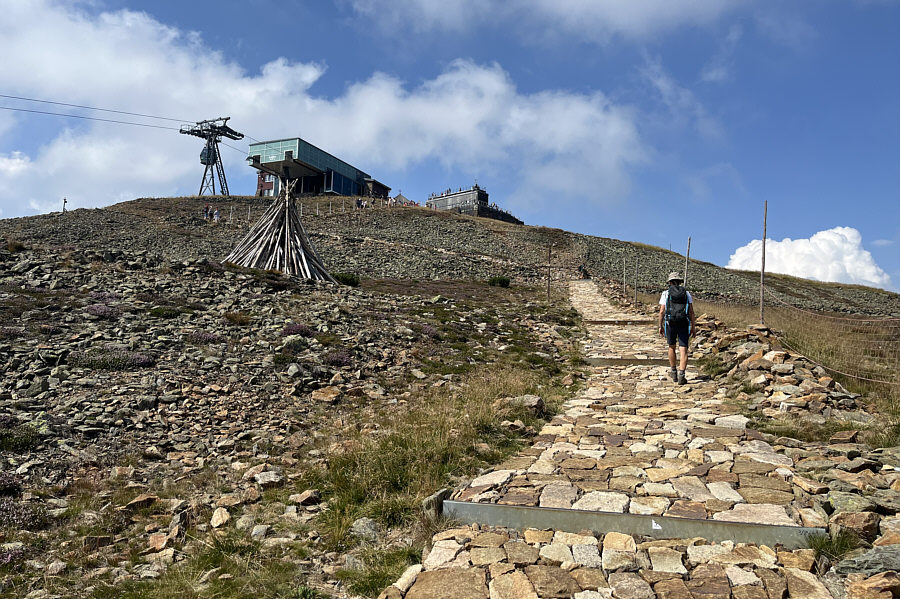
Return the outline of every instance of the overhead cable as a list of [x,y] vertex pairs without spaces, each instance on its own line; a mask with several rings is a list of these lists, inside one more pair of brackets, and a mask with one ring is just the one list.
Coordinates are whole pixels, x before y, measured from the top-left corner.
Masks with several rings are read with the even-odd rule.
[[36,110],[4,106],[0,106],[0,109],[5,110],[50,115],[89,120],[112,123],[123,124],[138,126],[161,129],[178,131],[178,128],[160,125],[151,124],[100,118],[87,116]]
[[112,109],[94,107],[69,103],[17,96],[0,94],[0,98],[14,99],[18,100],[41,103],[72,107],[98,111],[108,112],[140,117],[171,121],[184,123],[185,122],[193,122],[189,119],[177,119],[169,117],[158,116]]
[[[65,117],[111,123],[145,127],[176,131],[180,131],[179,128],[161,125],[95,117],[89,116],[38,110],[16,107],[0,106],[0,110],[16,111],[22,112]],[[122,111],[107,109],[93,109],[137,116],[146,116],[153,118],[184,122],[177,119],[169,119],[166,117],[155,117]],[[225,143],[221,144],[245,155],[247,151],[230,145]],[[46,101],[41,101],[48,103],[85,108],[77,105]],[[17,97],[0,94],[0,97],[22,99]]]

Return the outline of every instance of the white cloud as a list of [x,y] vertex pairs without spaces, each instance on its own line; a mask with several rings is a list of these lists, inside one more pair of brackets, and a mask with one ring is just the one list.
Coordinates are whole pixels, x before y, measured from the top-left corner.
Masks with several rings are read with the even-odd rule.
[[692,91],[682,86],[664,70],[660,60],[647,57],[645,61],[645,66],[640,70],[644,80],[654,88],[667,112],[664,122],[666,126],[690,126],[702,137],[711,140],[717,140],[724,136],[722,124],[710,114]]
[[[0,79],[12,94],[152,114],[200,119],[230,114],[230,125],[260,140],[298,135],[378,176],[377,169],[403,170],[430,160],[452,167],[503,173],[511,183],[510,196],[537,197],[566,186],[589,201],[607,202],[622,198],[629,191],[629,168],[645,159],[646,151],[636,125],[637,117],[629,107],[614,104],[601,92],[579,94],[552,90],[529,94],[521,94],[502,67],[456,60],[440,74],[415,86],[379,72],[350,86],[338,98],[315,96],[312,89],[325,70],[324,65],[276,59],[252,75],[207,46],[197,36],[167,26],[142,13],[123,11],[93,15],[74,6],[45,0],[23,3],[2,1],[5,16],[0,27],[0,53],[17,59],[0,62]],[[57,208],[62,196],[70,198],[69,208],[102,205],[139,196],[196,193],[202,169],[198,159],[201,141],[169,131],[83,121],[38,140],[15,137],[21,126],[0,133],[0,207],[13,215]],[[247,169],[244,154],[223,148],[223,159],[229,173]],[[584,172],[597,184],[585,191]],[[16,116],[22,124],[39,117]],[[246,142],[230,142],[246,149]]]
[[[795,239],[786,238],[781,241],[766,240],[766,271],[787,274],[815,280],[859,284],[887,288],[891,286],[890,276],[876,264],[870,253],[862,248],[862,237],[857,229],[850,227],[837,227],[814,234],[808,239]],[[762,241],[754,240],[746,245],[737,249],[730,257],[727,268],[746,270],[760,270]]]
[[703,201],[716,197],[723,199],[722,194],[745,196],[747,192],[742,180],[740,173],[730,162],[720,162],[704,168],[685,177],[684,181],[696,199]]
[[697,0],[690,2],[673,2],[669,0],[407,0],[350,0],[350,4],[357,12],[390,28],[411,27],[416,31],[444,30],[461,31],[485,23],[501,23],[503,27],[513,22],[517,28],[527,28],[530,36],[535,32],[556,37],[573,36],[590,41],[607,42],[614,35],[644,39],[658,33],[686,26],[705,25],[716,21],[719,17],[744,4],[744,0]]
[[[796,51],[803,51],[809,48],[818,37],[817,31],[801,17],[784,10],[783,6],[773,11],[770,5],[764,10],[757,11],[755,18],[757,28],[765,35],[773,41]],[[790,3],[783,5],[789,7]]]
[[888,239],[876,239],[871,244],[877,247],[888,247],[894,245],[895,241]]
[[729,28],[728,34],[720,44],[719,49],[710,61],[702,69],[700,77],[703,82],[723,82],[731,79],[734,66],[734,55],[737,45],[743,34],[743,28],[739,25],[734,25]]

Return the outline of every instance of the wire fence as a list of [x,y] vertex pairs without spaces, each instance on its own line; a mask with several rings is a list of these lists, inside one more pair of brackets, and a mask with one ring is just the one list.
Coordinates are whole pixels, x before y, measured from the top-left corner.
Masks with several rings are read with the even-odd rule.
[[766,289],[765,321],[767,325],[780,332],[782,344],[789,349],[805,356],[831,372],[862,381],[900,386],[900,318],[869,319],[837,316],[801,309],[786,303]]

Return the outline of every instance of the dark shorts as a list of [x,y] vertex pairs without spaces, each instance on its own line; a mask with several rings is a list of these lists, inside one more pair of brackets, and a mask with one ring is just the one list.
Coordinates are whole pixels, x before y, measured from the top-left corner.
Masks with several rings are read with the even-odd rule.
[[677,337],[678,346],[688,347],[690,334],[690,322],[686,321],[681,323],[674,323],[666,322],[664,331],[669,346],[675,346]]

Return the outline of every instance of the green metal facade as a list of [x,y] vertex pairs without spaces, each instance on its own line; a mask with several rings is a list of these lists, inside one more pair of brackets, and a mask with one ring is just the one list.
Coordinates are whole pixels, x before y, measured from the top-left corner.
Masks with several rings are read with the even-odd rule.
[[323,185],[324,191],[338,193],[344,195],[358,195],[363,187],[369,175],[362,171],[311,144],[300,138],[284,139],[257,143],[249,145],[249,156],[259,156],[261,164],[276,163],[288,160],[296,160],[324,174]]

